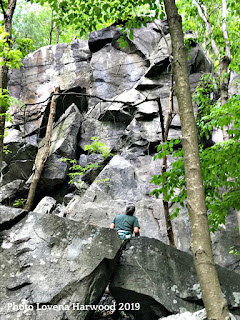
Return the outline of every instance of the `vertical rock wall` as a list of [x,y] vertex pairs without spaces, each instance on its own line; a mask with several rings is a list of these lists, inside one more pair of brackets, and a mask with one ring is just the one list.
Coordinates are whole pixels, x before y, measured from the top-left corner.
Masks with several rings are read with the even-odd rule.
[[[128,48],[121,48],[117,41],[121,32],[114,26],[92,33],[89,41],[75,40],[69,45],[61,44],[42,48],[26,57],[23,62],[24,66],[19,71],[14,69],[10,75],[9,88],[11,94],[27,105],[23,108],[12,106],[13,124],[8,124],[8,133],[4,142],[13,153],[5,156],[3,187],[0,190],[0,201],[8,205],[18,198],[26,197],[27,181],[32,172],[33,161],[36,154],[36,147],[40,147],[45,133],[46,120],[48,115],[48,98],[56,86],[60,85],[61,93],[68,93],[60,97],[57,107],[57,116],[51,148],[52,152],[43,174],[37,200],[52,194],[62,204],[63,195],[72,193],[65,198],[72,199],[68,205],[60,210],[70,219],[86,222],[96,225],[108,227],[116,213],[123,213],[128,201],[136,203],[136,214],[140,222],[142,235],[168,242],[161,198],[157,199],[149,195],[155,186],[150,184],[151,176],[161,171],[161,161],[152,161],[156,146],[161,140],[161,130],[158,106],[154,99],[160,96],[165,122],[169,108],[170,68],[169,57],[171,45],[166,23],[156,21],[134,32],[134,40],[128,39]],[[88,156],[83,150],[85,145],[91,143],[92,136],[98,136],[113,152],[114,156],[109,163],[103,162],[100,169],[81,179],[76,188],[67,184],[68,165],[60,160],[62,156],[76,158],[79,163],[91,163]],[[219,263],[237,271],[239,267],[239,259],[229,254],[229,244],[240,246],[236,233],[233,229],[236,222],[232,215],[224,232],[214,235],[214,246],[216,258]],[[211,65],[197,43],[191,50],[188,64],[191,89],[193,93],[202,74],[211,71]],[[178,249],[190,251],[190,231],[187,213],[183,211],[173,222],[174,232]],[[169,138],[181,136],[180,118],[176,113],[170,128]],[[177,113],[177,100],[174,95],[174,108]],[[109,179],[102,184],[102,179]],[[225,236],[232,241],[225,241]],[[17,178],[18,184],[12,181]],[[220,258],[223,253],[226,258]]]

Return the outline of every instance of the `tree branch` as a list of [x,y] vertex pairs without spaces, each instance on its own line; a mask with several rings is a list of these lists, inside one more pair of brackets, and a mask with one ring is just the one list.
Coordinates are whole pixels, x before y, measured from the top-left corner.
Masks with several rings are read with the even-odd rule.
[[0,6],[3,12],[4,18],[6,17],[6,12],[4,8],[2,0],[0,0]]
[[44,100],[40,102],[29,104],[25,104],[25,106],[32,106],[36,105],[41,104],[48,101],[48,100],[52,98],[52,96],[59,96],[70,95],[74,95],[77,97],[83,97],[94,98],[98,99],[103,102],[119,103],[130,106],[137,106],[142,103],[148,101],[154,101],[158,100],[156,98],[152,99],[147,99],[147,98],[137,103],[130,102],[119,100],[112,99],[108,99],[102,98],[96,95],[87,94],[85,93],[67,92],[64,92],[60,93],[54,93],[49,96],[51,97],[49,97]]
[[[197,0],[194,0],[194,2],[197,6],[198,11],[200,16],[205,23],[207,30],[211,38],[211,43],[214,54],[219,58],[219,51],[217,47],[216,43],[212,36],[212,28],[210,23],[208,19],[207,18],[207,14],[206,7],[202,7]],[[203,11],[204,9],[204,13]]]
[[12,19],[15,9],[17,1],[18,0],[9,0],[8,8],[6,13],[10,20],[12,20]]
[[222,17],[223,19],[222,24],[222,28],[223,36],[225,44],[226,53],[229,59],[231,58],[230,44],[229,41],[227,29],[227,22],[226,24],[227,16],[227,0],[222,0]]

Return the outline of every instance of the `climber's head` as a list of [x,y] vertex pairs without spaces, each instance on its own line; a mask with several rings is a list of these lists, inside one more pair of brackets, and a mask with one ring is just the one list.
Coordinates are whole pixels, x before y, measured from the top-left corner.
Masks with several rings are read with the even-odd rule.
[[126,211],[126,215],[132,216],[134,214],[135,210],[135,205],[133,203],[129,203],[128,205],[127,203]]

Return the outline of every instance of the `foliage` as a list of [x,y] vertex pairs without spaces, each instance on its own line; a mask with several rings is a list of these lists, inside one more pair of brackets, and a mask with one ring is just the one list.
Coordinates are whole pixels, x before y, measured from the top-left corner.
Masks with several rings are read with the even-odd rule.
[[[194,98],[195,102],[198,103],[200,116],[198,119],[198,126],[200,131],[200,135],[210,138],[213,129],[223,129],[224,126],[229,126],[228,134],[232,137],[227,141],[221,142],[206,148],[200,147],[200,156],[203,180],[206,197],[206,203],[208,211],[210,230],[214,232],[218,229],[219,224],[225,223],[225,218],[230,208],[233,207],[240,210],[240,185],[239,181],[240,167],[240,95],[233,96],[228,101],[228,103],[222,106],[218,103],[211,105],[210,96],[210,92],[216,89],[215,83],[211,81],[212,77],[205,76],[200,84],[197,88]],[[182,150],[177,150],[172,154],[175,161],[171,163],[168,171],[163,175],[155,175],[151,182],[161,187],[155,190],[151,193],[158,197],[161,192],[165,194],[165,202],[170,200],[174,203],[179,203],[182,207],[186,198],[186,193],[184,173],[184,163]],[[153,157],[160,159],[169,154],[173,151],[173,146],[179,143],[179,139],[170,141],[158,146],[158,153]],[[173,213],[172,217],[176,216],[180,210],[178,207]]]
[[[8,40],[9,34],[5,32],[3,27],[0,27],[0,49],[1,47],[0,54],[0,65],[6,65],[7,68],[11,69],[15,68],[20,69],[20,65],[21,67],[23,65],[21,61],[21,60],[23,57],[23,56],[22,52],[18,49],[13,50],[13,49],[10,48],[9,39]],[[10,39],[10,43],[12,42]]]
[[89,165],[87,165],[83,167],[78,164],[76,159],[62,158],[61,160],[64,162],[68,162],[72,165],[69,168],[70,171],[74,171],[73,172],[68,173],[68,175],[70,179],[69,183],[72,184],[76,182],[77,177],[78,177],[85,174],[86,171],[99,167],[100,166],[96,163],[93,163]]
[[[146,21],[152,21],[157,18],[164,18],[163,4],[161,1],[139,0],[137,2],[132,0],[113,0],[115,1],[107,0],[103,1],[93,0],[75,0],[74,2],[70,0],[64,0],[59,2],[56,0],[40,0],[39,3],[43,5],[47,2],[56,14],[56,22],[61,24],[61,26],[74,25],[78,31],[80,37],[89,32],[112,25],[114,23],[124,26],[122,40],[126,37],[127,33],[126,28],[130,29],[129,38],[133,40],[133,28],[139,28],[143,25],[146,25]],[[122,46],[128,45],[125,42]],[[31,0],[32,4],[35,0]]]
[[14,206],[18,208],[20,208],[24,207],[25,203],[27,199],[21,198],[16,200],[15,201],[13,205]]
[[84,151],[88,151],[88,153],[95,154],[101,154],[105,159],[109,158],[112,154],[110,153],[110,149],[104,143],[99,141],[100,138],[98,137],[93,137],[92,136],[91,141],[94,141],[89,145],[85,145],[84,147]]
[[229,248],[232,249],[228,252],[235,255],[236,256],[240,254],[238,249],[233,246]]
[[[52,44],[54,44],[56,40],[57,34],[57,29],[56,12],[52,11],[51,7],[47,2],[42,5],[36,2],[31,5],[31,3],[25,0],[20,0],[17,5],[13,19],[13,36],[16,43],[26,38],[30,38],[32,42],[30,46],[28,46],[28,52],[36,50],[39,48],[50,44],[50,33],[52,27]],[[76,29],[74,25],[69,25],[64,28],[61,25],[60,29],[60,33],[59,42],[65,42],[70,43],[74,37],[77,33]]]
[[[0,87],[0,104],[4,109],[5,110],[7,111],[9,109],[10,103],[9,99],[8,90],[4,89],[1,89]],[[1,117],[2,115],[2,114],[0,115]]]
[[[211,43],[211,37],[214,39],[220,52],[220,57],[222,57],[226,54],[224,40],[222,30],[222,0],[217,0],[213,1],[209,0],[198,1],[205,6],[207,16],[212,28],[212,32],[211,36],[207,33],[206,26],[201,17],[199,16],[196,2],[192,0],[177,0],[179,11],[183,19],[183,31],[192,33],[197,42],[201,44],[210,57],[210,58],[214,60],[215,67],[219,67],[219,57],[216,57],[213,53]],[[240,40],[239,36],[240,22],[239,15],[240,17],[240,8],[235,0],[227,0],[227,28],[231,50],[231,60],[230,69],[240,73],[240,63],[239,52]]]
[[[64,162],[68,162],[70,164],[69,171],[73,171],[68,174],[70,178],[70,179],[69,183],[72,184],[76,182],[78,177],[85,174],[88,171],[99,167],[99,164],[95,162],[90,164],[83,167],[81,165],[77,164],[77,160],[75,159],[64,158],[60,159]],[[99,141],[99,137],[92,137],[90,141],[94,141],[89,145],[85,145],[84,147],[84,151],[88,151],[88,153],[93,154],[100,154],[104,159],[108,159],[110,157],[114,155],[110,153],[110,149],[104,143]],[[108,178],[100,180],[96,181],[102,183],[109,180]]]
[[[160,194],[164,194],[164,201],[170,201],[170,199],[172,203],[179,203],[184,208],[184,201],[186,198],[186,193],[184,171],[183,153],[182,149],[173,152],[174,146],[178,146],[180,142],[180,139],[172,139],[169,141],[167,141],[157,147],[157,152],[154,157],[154,160],[163,158],[171,153],[176,160],[171,165],[171,169],[164,173],[159,175],[153,175],[151,182],[161,187],[153,190],[150,194],[154,195],[158,198]],[[171,215],[171,219],[177,216],[180,210],[179,206]]]
[[3,146],[3,151],[6,155],[10,153],[12,153],[12,151],[11,151],[6,147],[8,146]]
[[[12,116],[8,111],[10,107],[14,105],[16,106],[23,107],[23,103],[17,99],[9,95],[8,90],[6,89],[1,89],[0,87],[0,104],[3,108],[5,112],[1,114],[0,115],[5,117],[5,121],[8,122],[13,123]],[[4,146],[3,148],[3,152],[6,153],[7,153],[7,151]],[[5,137],[7,134],[7,128],[5,128]]]

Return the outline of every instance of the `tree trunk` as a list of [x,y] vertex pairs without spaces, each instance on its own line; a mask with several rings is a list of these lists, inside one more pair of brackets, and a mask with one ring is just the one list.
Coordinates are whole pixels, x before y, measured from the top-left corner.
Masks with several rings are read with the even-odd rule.
[[[169,242],[171,246],[175,247],[175,243],[172,225],[171,219],[169,211],[169,205],[168,201],[165,201],[164,198],[165,195],[163,193],[163,206],[164,210],[165,220]],[[168,117],[166,128],[166,131],[164,128],[164,118],[163,116],[161,103],[160,98],[156,101],[158,102],[160,119],[162,135],[162,144],[167,140],[167,136],[166,133],[168,133],[170,124],[172,119],[171,112],[169,112]],[[167,169],[167,156],[163,156],[165,157],[162,160],[162,174],[163,176]],[[170,91],[170,100],[171,98],[171,89]],[[170,109],[171,111],[171,106]],[[163,182],[166,183],[168,182]]]
[[[7,38],[7,43],[10,49],[11,47],[11,40],[10,42],[12,35],[12,19],[16,5],[17,0],[9,0],[8,2],[8,6],[6,10],[4,8],[3,2],[4,1],[0,0],[0,7],[1,7],[4,18],[4,32],[6,32],[10,35]],[[3,152],[3,145],[5,126],[6,108],[2,105],[0,105],[0,182],[2,178],[2,172]],[[8,80],[7,76],[8,72],[8,69],[5,64],[3,64],[0,68],[0,94],[4,94],[3,90],[7,89]],[[4,62],[4,58],[1,62],[5,63]]]
[[52,43],[52,37],[54,28],[53,17],[53,11],[52,9],[51,23],[49,35],[49,45],[53,44]]
[[[227,103],[228,99],[228,94],[229,76],[229,70],[228,68],[231,61],[229,57],[228,56],[224,56],[224,57],[220,59],[220,92],[221,104],[222,106]],[[229,139],[229,137],[227,133],[228,128],[229,127],[225,126],[223,128],[223,140],[225,141]]]
[[236,214],[238,223],[238,228],[240,234],[240,211],[235,209],[236,210]]
[[[3,153],[3,145],[5,126],[5,115],[7,110],[6,109],[3,105],[0,105],[0,182],[2,178],[2,171]],[[3,91],[3,90],[7,89],[7,71],[8,71],[5,65],[1,65],[3,66],[0,66],[0,94],[4,94]]]
[[[56,108],[56,104],[58,97],[58,95],[54,95],[51,102],[50,107],[50,111],[48,121],[43,149],[43,151],[39,151],[42,149],[39,149],[35,162],[34,173],[32,178],[27,200],[24,208],[26,211],[30,211],[32,207],[35,196],[37,186],[41,176],[43,169],[48,157],[50,152],[51,140],[53,125],[55,117]],[[56,94],[59,93],[59,88],[56,88],[54,93]]]
[[197,132],[192,103],[187,67],[187,61],[184,43],[181,18],[179,14],[174,0],[164,0],[165,8],[172,42],[174,62],[174,75],[181,122],[185,173],[187,193],[187,200],[191,226],[191,247],[195,265],[203,296],[203,300],[209,320],[230,320],[227,303],[223,296],[220,286],[213,258],[207,213],[202,178],[198,146]]
[[56,40],[56,44],[60,43],[59,42],[60,32],[60,25],[58,25],[57,28]]

